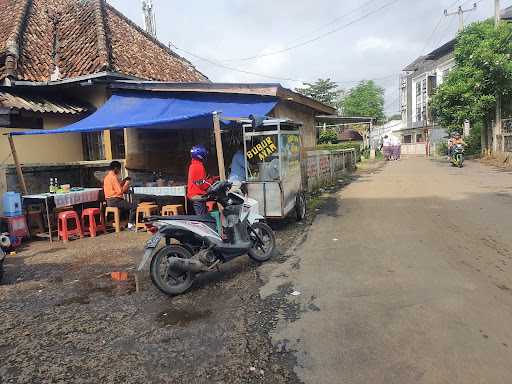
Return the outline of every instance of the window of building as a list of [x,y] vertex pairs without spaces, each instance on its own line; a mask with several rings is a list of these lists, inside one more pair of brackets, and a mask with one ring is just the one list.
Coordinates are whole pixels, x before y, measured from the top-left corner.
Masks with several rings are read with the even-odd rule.
[[447,78],[449,74],[450,70],[449,68],[442,71],[442,79],[444,82]]
[[422,97],[421,82],[418,81],[416,84],[416,121],[418,121],[418,122],[422,120]]
[[412,135],[410,134],[408,135],[404,135],[403,138],[402,142],[405,144],[411,144],[412,142]]
[[416,143],[424,143],[424,137],[422,133],[417,133],[416,136]]
[[112,155],[114,159],[125,159],[125,149],[124,130],[112,130],[110,131],[112,150]]
[[82,135],[83,140],[84,154],[84,159],[87,161],[105,160],[104,147],[103,132],[96,132],[92,133],[86,133]]

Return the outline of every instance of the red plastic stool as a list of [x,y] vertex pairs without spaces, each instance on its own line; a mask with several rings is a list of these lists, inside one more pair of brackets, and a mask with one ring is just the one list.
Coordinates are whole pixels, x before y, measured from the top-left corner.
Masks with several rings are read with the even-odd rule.
[[[78,214],[74,211],[67,211],[59,213],[58,218],[58,237],[64,241],[64,243],[68,241],[70,236],[78,236],[83,239],[83,233]],[[74,228],[70,229],[68,225],[70,221],[74,224]]]
[[89,235],[92,237],[96,237],[99,231],[100,232],[106,233],[106,228],[104,218],[99,208],[89,208],[83,210],[82,215],[82,227],[85,235]]

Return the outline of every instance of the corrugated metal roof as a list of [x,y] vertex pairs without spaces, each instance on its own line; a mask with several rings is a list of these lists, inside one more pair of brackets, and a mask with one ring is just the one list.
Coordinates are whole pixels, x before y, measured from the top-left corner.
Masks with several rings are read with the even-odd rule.
[[34,95],[20,95],[4,91],[0,91],[0,106],[7,109],[16,109],[39,113],[75,114],[80,114],[89,111],[89,109],[85,104],[65,102],[65,101]]

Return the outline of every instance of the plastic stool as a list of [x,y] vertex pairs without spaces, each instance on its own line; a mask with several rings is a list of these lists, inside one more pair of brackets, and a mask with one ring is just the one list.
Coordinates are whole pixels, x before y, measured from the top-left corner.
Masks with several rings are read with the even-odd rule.
[[[59,213],[58,218],[58,238],[63,240],[64,242],[68,241],[70,236],[78,236],[83,239],[83,232],[81,227],[80,220],[78,214],[74,211],[67,211]],[[75,228],[70,229],[68,226],[69,221],[73,222]]]
[[144,221],[143,223],[143,219],[152,215],[154,215],[158,214],[158,206],[156,205],[143,204],[139,204],[136,211],[136,230],[141,229],[145,229],[146,227]]
[[220,236],[222,233],[222,228],[221,215],[219,211],[212,211],[208,213],[210,214],[209,215],[216,219],[217,232],[219,233]]
[[85,235],[89,235],[92,237],[96,237],[97,233],[100,232],[106,233],[106,228],[104,219],[99,208],[88,208],[82,211],[82,227]]
[[207,204],[206,205],[209,212],[210,212],[214,211],[217,207],[217,203],[213,201],[209,201],[205,203]]
[[113,207],[106,207],[105,212],[105,218],[104,222],[106,227],[107,223],[110,225],[109,218],[109,215],[112,214],[113,216],[113,221],[111,222],[111,226],[114,228],[116,233],[122,232],[121,231],[120,211],[119,208]]
[[183,205],[167,205],[163,207],[161,212],[162,216],[168,216],[179,215],[183,213],[184,209],[183,210]]

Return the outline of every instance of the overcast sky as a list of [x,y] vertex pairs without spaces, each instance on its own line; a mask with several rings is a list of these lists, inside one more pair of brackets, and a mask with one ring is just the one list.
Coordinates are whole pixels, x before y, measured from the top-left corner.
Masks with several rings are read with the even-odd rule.
[[[310,82],[320,78],[329,78],[340,83],[340,87],[347,89],[363,79],[378,79],[377,83],[386,89],[386,113],[391,114],[398,112],[398,77],[401,69],[420,55],[428,52],[454,37],[458,27],[458,16],[444,17],[443,12],[447,6],[454,12],[461,3],[465,9],[471,8],[475,0],[331,0],[219,0],[213,1],[155,0],[158,39],[166,44],[170,42],[181,49],[176,51],[188,59],[214,82],[278,82],[292,89],[301,85],[303,81]],[[139,25],[143,23],[140,0],[108,0],[111,4]],[[494,4],[493,0],[479,0],[477,12],[465,13],[466,24],[492,16]],[[502,0],[502,8],[512,5],[512,0]],[[276,54],[271,54],[297,45],[301,46]],[[267,76],[238,72],[232,69],[256,73]]]

